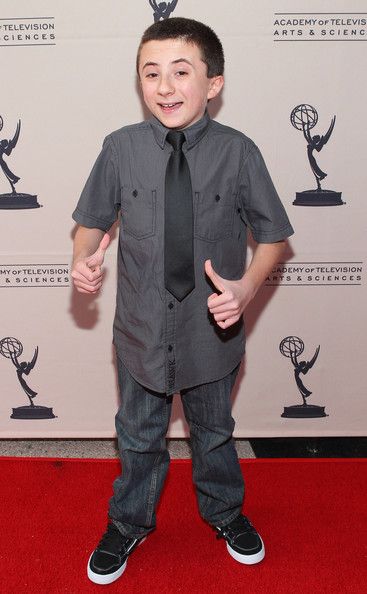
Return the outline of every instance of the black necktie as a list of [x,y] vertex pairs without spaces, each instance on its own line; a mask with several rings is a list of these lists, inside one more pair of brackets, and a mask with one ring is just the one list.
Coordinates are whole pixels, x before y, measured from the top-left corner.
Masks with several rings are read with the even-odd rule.
[[195,288],[194,265],[193,230],[193,206],[191,181],[189,167],[185,156],[182,150],[182,146],[185,139],[183,132],[171,131],[166,135],[167,142],[173,146],[173,151],[169,159],[166,171],[165,186],[165,248],[164,252],[165,262],[165,287],[177,300],[181,301]]

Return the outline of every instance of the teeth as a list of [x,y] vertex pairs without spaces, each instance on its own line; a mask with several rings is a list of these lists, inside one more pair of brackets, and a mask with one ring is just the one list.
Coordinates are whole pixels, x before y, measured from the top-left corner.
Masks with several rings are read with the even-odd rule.
[[162,104],[163,107],[168,107],[168,108],[172,107],[176,105],[176,103],[173,103],[169,104]]

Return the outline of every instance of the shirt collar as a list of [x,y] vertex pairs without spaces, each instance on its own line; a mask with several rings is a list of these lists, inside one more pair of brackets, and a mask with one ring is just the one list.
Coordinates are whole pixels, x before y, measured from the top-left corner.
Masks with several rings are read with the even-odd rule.
[[[201,119],[182,131],[184,133],[186,141],[186,146],[189,151],[206,133],[210,122],[210,117],[207,111],[206,111]],[[170,129],[166,127],[153,115],[149,120],[155,139],[160,148],[164,148],[166,136]]]

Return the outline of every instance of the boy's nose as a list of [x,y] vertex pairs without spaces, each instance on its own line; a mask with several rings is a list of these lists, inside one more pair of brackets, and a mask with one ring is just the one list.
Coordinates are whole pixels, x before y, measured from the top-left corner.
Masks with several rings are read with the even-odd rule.
[[173,81],[168,77],[162,77],[160,81],[160,83],[158,89],[159,94],[164,95],[169,95],[174,93],[174,88]]

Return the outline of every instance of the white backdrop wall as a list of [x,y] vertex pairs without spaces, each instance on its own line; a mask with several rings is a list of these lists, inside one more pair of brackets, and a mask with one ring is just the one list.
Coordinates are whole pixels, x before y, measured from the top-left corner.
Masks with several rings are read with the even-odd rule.
[[[366,429],[366,384],[363,359],[366,352],[366,305],[365,263],[366,195],[365,136],[367,14],[365,2],[301,0],[263,1],[178,0],[173,15],[194,18],[210,25],[220,35],[226,54],[226,84],[221,99],[210,106],[211,114],[221,122],[241,130],[258,143],[296,232],[290,242],[286,261],[277,266],[246,313],[247,354],[233,397],[237,436],[365,435]],[[0,172],[0,340],[13,336],[18,342],[3,341],[0,357],[0,437],[108,437],[114,435],[114,417],[118,404],[113,350],[111,343],[115,297],[116,233],[106,258],[106,278],[102,293],[95,299],[74,293],[69,277],[74,226],[70,216],[106,133],[145,118],[135,76],[136,49],[143,30],[153,22],[153,11],[148,0],[62,0],[0,0],[0,51],[2,86],[0,105],[2,161]],[[320,152],[314,152],[318,165],[328,174],[321,187],[342,193],[343,206],[293,206],[296,193],[317,187],[309,164],[303,134],[291,125],[290,115],[294,107],[307,103],[316,109],[319,119],[311,134],[325,135],[335,114],[337,120],[330,139]],[[324,407],[327,416],[314,418],[281,418],[284,407],[302,404],[291,359],[280,354],[279,344],[287,335],[301,338],[305,347],[297,362],[310,361],[320,344],[318,359],[301,380],[312,393],[306,402]],[[11,419],[12,410],[30,404],[19,378],[38,394],[34,401],[36,405],[52,408],[55,419]],[[18,194],[36,195],[39,208],[4,208],[10,189],[4,162],[20,180],[16,185]],[[178,437],[188,432],[177,396],[168,435]],[[13,138],[19,119],[21,123],[19,139],[9,155],[4,153],[5,141]],[[40,352],[32,369],[26,368],[37,346]],[[10,349],[18,349],[18,358],[11,360]]]

